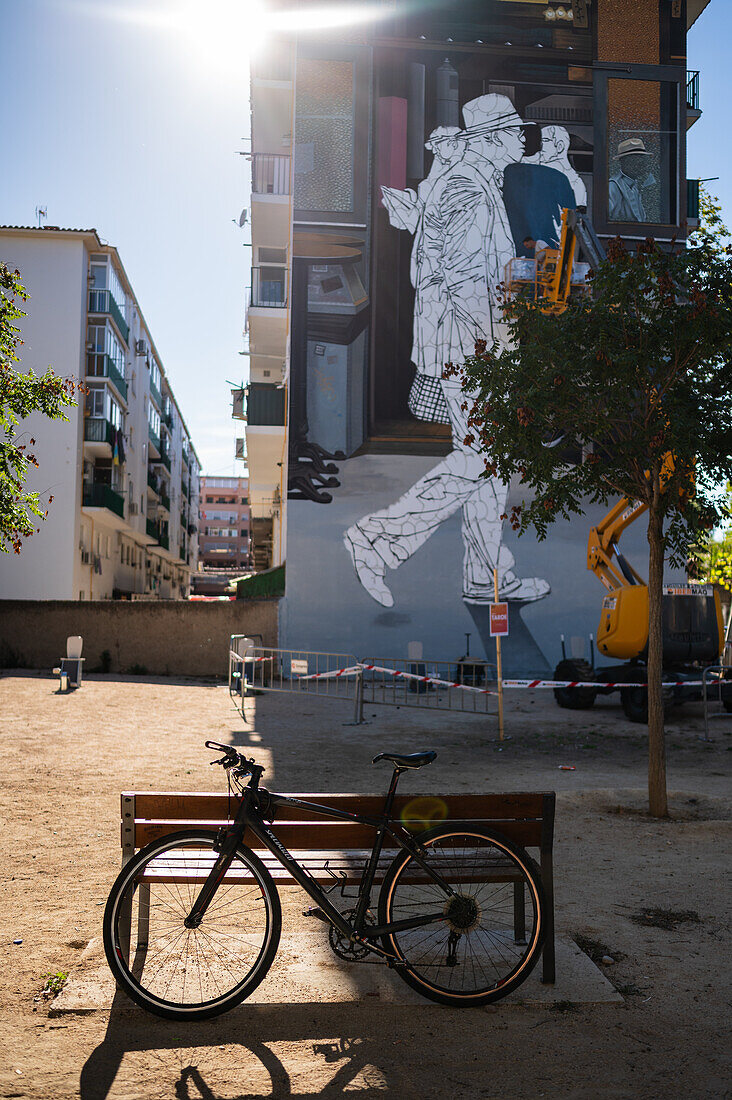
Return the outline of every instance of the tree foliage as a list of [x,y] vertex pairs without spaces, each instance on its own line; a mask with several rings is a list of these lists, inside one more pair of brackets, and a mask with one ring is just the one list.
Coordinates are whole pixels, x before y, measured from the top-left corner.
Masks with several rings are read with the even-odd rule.
[[18,322],[25,314],[18,303],[27,301],[29,297],[20,280],[20,274],[0,262],[0,551],[20,553],[23,539],[31,536],[37,528],[37,522],[46,518],[48,511],[44,503],[52,503],[52,495],[43,503],[40,494],[26,489],[29,468],[40,465],[32,451],[36,441],[24,433],[17,434],[18,424],[37,411],[52,419],[69,420],[63,410],[74,404],[73,395],[77,386],[73,380],[59,378],[50,368],[41,376],[30,370],[24,374],[13,365],[19,362],[17,351],[22,342]]
[[[706,245],[666,252],[649,239],[633,255],[616,239],[592,280],[592,298],[573,298],[562,315],[544,315],[528,297],[511,302],[507,315],[512,341],[508,348],[479,346],[461,372],[469,406],[470,439],[485,451],[487,473],[508,479],[518,473],[527,495],[509,519],[520,532],[532,526],[543,539],[552,520],[583,514],[588,502],[603,503],[622,495],[650,504],[667,455],[674,454],[674,467],[655,506],[664,522],[664,547],[675,563],[684,563],[691,543],[702,541],[724,512],[724,497],[718,490],[732,475],[732,264],[727,254]],[[568,462],[568,447],[582,449],[584,461]]]

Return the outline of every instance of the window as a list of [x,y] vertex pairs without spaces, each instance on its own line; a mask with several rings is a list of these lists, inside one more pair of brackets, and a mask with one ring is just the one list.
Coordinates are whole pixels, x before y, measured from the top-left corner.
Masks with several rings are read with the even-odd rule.
[[90,324],[87,328],[87,375],[106,376],[106,367],[103,356],[107,355],[119,373],[124,377],[125,371],[125,355],[121,344],[110,326],[106,324]]
[[109,290],[120,310],[124,315],[126,306],[126,297],[121,282],[109,257],[105,254],[92,254],[90,266],[90,286],[96,290]]
[[160,438],[161,422],[160,415],[155,408],[153,404],[149,401],[148,406],[148,423],[150,428],[157,437]]
[[161,375],[159,367],[155,359],[151,359],[150,364],[150,379],[151,383],[159,392],[161,387]]

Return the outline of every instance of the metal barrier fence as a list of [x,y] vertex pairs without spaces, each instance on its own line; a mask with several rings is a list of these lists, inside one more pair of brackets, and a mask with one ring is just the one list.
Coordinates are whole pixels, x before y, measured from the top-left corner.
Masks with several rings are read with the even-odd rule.
[[362,723],[364,703],[481,714],[496,716],[495,702],[497,698],[494,666],[478,659],[455,662],[389,658],[358,659],[352,654],[291,650],[261,646],[261,639],[243,635],[231,635],[229,650],[229,693],[241,697],[241,708],[248,691],[267,691],[313,695],[354,702],[354,722]]
[[362,661],[364,702],[432,710],[474,713],[497,717],[497,691],[494,666],[482,661],[456,662],[391,658],[367,658]]
[[[722,705],[723,711],[717,713],[713,717],[732,717],[732,685],[728,677],[732,676],[732,671],[728,665],[716,665],[705,667],[702,674],[702,690],[705,728],[704,741],[711,740],[709,733],[709,702],[715,700]],[[708,688],[717,689],[710,693]]]
[[229,689],[231,694],[240,694],[242,709],[247,692],[256,691],[308,694],[354,702],[356,722],[362,721],[362,673],[359,663],[353,654],[344,654],[282,649],[257,645],[248,636],[231,636],[229,654]]

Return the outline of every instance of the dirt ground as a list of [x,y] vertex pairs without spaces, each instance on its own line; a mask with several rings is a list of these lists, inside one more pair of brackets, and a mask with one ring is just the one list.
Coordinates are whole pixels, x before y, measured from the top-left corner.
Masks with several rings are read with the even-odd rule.
[[[732,824],[732,718],[712,719],[712,741],[705,744],[700,704],[674,711],[667,728],[671,820],[655,821],[645,814],[645,730],[625,722],[617,700],[600,700],[591,712],[560,711],[548,692],[514,693],[506,711],[506,742],[499,744],[495,718],[366,707],[367,726],[348,726],[352,708],[344,703],[271,695],[247,700],[245,720],[232,704],[226,686],[170,679],[88,676],[79,692],[57,695],[57,681],[41,674],[13,672],[0,676],[2,854],[7,870],[0,935],[2,1047],[0,1054],[0,1097],[216,1100],[357,1096],[433,1100],[448,1098],[720,1098],[732,1096],[729,1033],[731,940],[728,856]],[[499,1005],[463,1011],[426,1003],[422,1006],[318,1003],[318,997],[284,1006],[240,1007],[222,1018],[200,1024],[167,1024],[116,998],[114,1010],[55,1017],[51,998],[40,997],[46,975],[71,971],[90,940],[99,937],[103,903],[119,867],[119,792],[123,790],[217,790],[223,777],[210,768],[205,738],[235,744],[267,766],[266,785],[282,791],[383,791],[389,776],[369,763],[376,751],[438,750],[438,762],[401,782],[425,793],[529,789],[558,791],[555,859],[557,932],[577,937],[586,951],[615,959],[604,971],[625,999],[623,1004]],[[285,923],[299,911],[294,904],[286,909]]]

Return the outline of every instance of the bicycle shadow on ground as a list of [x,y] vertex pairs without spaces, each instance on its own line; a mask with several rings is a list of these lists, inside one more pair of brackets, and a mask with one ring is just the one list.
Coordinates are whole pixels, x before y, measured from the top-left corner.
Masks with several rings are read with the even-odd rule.
[[[282,1100],[295,1095],[301,1100],[343,1097],[344,1090],[355,1089],[363,1100],[376,1100],[391,1095],[410,1100],[418,1095],[411,1082],[405,1048],[394,1036],[407,1022],[404,1012],[412,1014],[414,1009],[379,1006],[378,1019],[358,1005],[347,1006],[342,1003],[239,1007],[216,1019],[187,1023],[158,1019],[133,1006],[123,993],[116,991],[104,1040],[92,1051],[81,1072],[79,1092],[81,1100],[104,1100],[113,1095],[154,1095],[162,1100]],[[303,1053],[310,1073],[320,1078],[314,1091],[298,1086],[294,1093],[291,1077],[272,1045],[302,1043],[305,1049],[292,1060],[302,1074]],[[452,1011],[426,1006],[429,1015]]]

